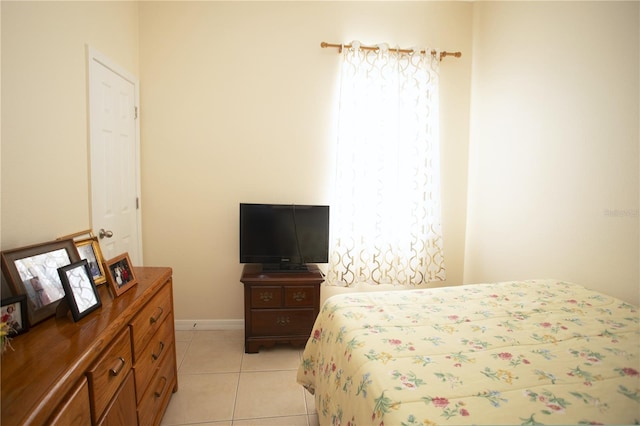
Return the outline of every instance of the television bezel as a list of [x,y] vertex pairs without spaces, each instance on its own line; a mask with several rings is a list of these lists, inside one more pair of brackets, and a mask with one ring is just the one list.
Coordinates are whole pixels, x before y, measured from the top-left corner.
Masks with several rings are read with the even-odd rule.
[[[243,202],[239,204],[239,258],[241,264],[262,264],[265,269],[278,270],[294,270],[305,269],[305,264],[317,264],[328,263],[329,258],[330,226],[330,206],[326,204],[290,204],[268,203],[247,203]],[[302,263],[291,262],[290,257],[282,255],[248,255],[243,252],[243,209],[251,206],[272,208],[275,207],[296,209],[299,208],[311,208],[326,209],[326,253],[322,259],[318,258],[305,259],[301,259]]]

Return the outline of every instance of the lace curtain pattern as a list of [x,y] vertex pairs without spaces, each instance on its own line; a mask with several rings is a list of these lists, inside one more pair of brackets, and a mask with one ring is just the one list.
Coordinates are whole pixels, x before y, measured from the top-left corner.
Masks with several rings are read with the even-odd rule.
[[360,283],[416,286],[445,278],[440,212],[440,196],[438,88],[439,60],[428,53],[399,54],[382,44],[377,51],[361,50],[358,42],[352,42],[352,48],[343,48],[338,127],[336,183],[331,222],[334,242],[330,254],[327,283],[331,285],[350,286]]

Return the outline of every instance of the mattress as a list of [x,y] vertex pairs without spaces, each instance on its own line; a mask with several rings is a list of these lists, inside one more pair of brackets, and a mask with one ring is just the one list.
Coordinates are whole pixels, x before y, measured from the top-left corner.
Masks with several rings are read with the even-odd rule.
[[331,297],[324,303],[303,353],[297,376],[297,381],[314,395],[320,425],[543,424],[636,424],[640,421],[640,325],[637,307],[576,284],[551,280],[533,280],[428,289],[344,294]]

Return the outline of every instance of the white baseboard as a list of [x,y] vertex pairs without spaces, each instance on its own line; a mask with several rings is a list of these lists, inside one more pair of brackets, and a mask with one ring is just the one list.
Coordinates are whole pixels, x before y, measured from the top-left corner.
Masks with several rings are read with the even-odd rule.
[[192,330],[229,330],[244,329],[244,319],[216,320],[195,320],[175,320],[175,330],[185,331]]

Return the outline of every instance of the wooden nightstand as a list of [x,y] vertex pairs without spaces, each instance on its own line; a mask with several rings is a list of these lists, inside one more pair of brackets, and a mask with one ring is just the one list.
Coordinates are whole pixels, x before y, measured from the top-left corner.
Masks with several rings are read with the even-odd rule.
[[240,280],[244,284],[245,322],[245,353],[257,353],[261,346],[270,347],[278,343],[289,343],[295,345],[302,346],[306,344],[319,311],[320,293],[320,285],[324,280],[323,275],[316,265],[309,265],[308,271],[285,272],[263,271],[262,266],[257,264],[246,264]]

